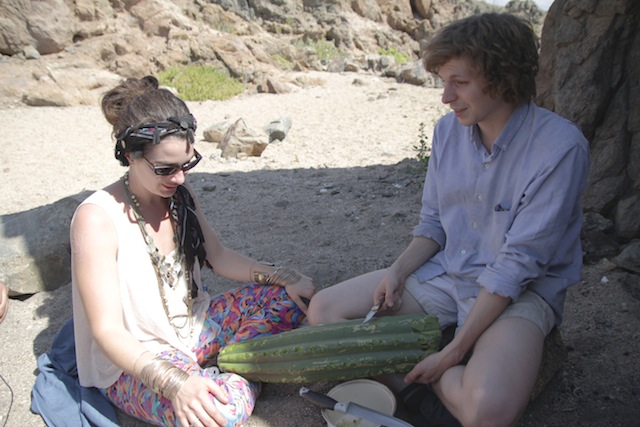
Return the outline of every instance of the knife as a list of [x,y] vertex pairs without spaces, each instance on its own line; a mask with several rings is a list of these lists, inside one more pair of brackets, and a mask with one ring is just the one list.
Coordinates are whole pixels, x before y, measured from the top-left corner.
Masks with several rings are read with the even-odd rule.
[[412,425],[402,420],[375,410],[360,405],[353,402],[339,402],[327,395],[307,389],[306,387],[301,387],[299,391],[300,396],[323,409],[327,409],[346,414],[359,418],[367,419],[381,426],[390,427],[413,427]]
[[377,304],[372,307],[365,317],[362,323],[366,323],[373,318],[380,308],[380,304]]

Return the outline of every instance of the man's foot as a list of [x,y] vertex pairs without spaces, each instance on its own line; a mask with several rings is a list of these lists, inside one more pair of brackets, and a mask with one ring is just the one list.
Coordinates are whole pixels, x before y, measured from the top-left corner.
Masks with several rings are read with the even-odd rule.
[[406,387],[399,393],[399,397],[404,406],[411,415],[413,425],[421,427],[463,427],[460,423],[448,410],[433,391],[430,385],[414,383]]

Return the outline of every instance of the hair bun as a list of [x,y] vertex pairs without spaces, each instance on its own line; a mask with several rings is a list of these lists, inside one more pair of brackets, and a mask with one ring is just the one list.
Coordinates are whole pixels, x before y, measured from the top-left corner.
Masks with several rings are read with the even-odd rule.
[[142,80],[144,82],[151,86],[152,86],[153,89],[158,89],[159,87],[159,82],[156,77],[148,75],[148,76],[143,77]]

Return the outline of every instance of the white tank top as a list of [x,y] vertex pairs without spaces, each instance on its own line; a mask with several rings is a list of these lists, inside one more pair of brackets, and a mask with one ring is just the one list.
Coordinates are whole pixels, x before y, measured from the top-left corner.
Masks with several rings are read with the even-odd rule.
[[[205,315],[210,303],[210,295],[201,287],[200,267],[196,264],[193,273],[200,289],[197,298],[193,300],[194,323],[192,335],[181,340],[170,323],[164,310],[156,274],[138,225],[130,222],[123,209],[123,204],[115,200],[112,195],[100,189],[87,198],[82,204],[94,204],[105,210],[112,219],[118,242],[117,259],[119,285],[125,328],[152,353],[156,354],[174,348],[180,350],[196,361],[194,349],[203,326]],[[111,386],[120,376],[123,370],[111,362],[102,352],[92,336],[83,306],[77,291],[75,280],[72,274],[72,294],[76,353],[79,379],[82,386],[104,388]],[[187,286],[184,280],[176,288],[177,292],[164,292],[169,301],[170,313],[174,313],[180,309],[183,293],[178,290]]]

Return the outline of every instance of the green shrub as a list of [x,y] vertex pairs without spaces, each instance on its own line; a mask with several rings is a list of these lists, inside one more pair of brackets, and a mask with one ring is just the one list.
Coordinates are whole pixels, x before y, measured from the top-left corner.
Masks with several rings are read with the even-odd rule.
[[280,54],[275,54],[273,57],[273,61],[281,68],[285,70],[292,70],[294,67],[294,63],[290,60],[284,56]]
[[419,129],[419,141],[417,145],[414,145],[414,149],[417,150],[417,159],[418,159],[421,171],[426,171],[429,161],[430,157],[431,149],[428,143],[428,138],[425,132],[425,124],[420,122]]
[[329,61],[338,56],[340,52],[333,42],[325,40],[320,40],[316,42],[315,41],[314,46],[318,59],[322,61]]
[[244,92],[245,88],[244,84],[223,72],[204,65],[199,64],[197,65],[170,68],[158,73],[158,79],[161,84],[175,88],[182,99],[186,101],[221,100],[225,100]]
[[380,49],[379,52],[380,55],[388,56],[392,56],[395,60],[396,64],[401,65],[405,63],[409,60],[410,56],[407,54],[398,50],[396,47],[391,47],[386,49]]
[[340,50],[335,45],[333,42],[326,40],[312,40],[305,38],[293,41],[293,46],[302,51],[309,50],[313,51],[318,59],[325,62],[330,61],[341,54]]

